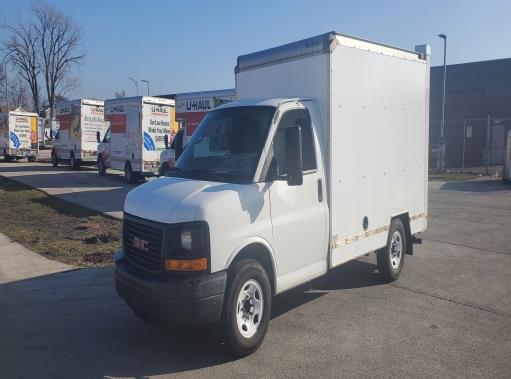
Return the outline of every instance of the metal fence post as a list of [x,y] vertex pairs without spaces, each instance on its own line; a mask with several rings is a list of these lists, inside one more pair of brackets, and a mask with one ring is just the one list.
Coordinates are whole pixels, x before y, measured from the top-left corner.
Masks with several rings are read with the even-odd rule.
[[461,172],[463,173],[465,168],[465,154],[466,136],[466,128],[467,120],[464,120],[463,129],[463,138],[462,149],[463,147],[462,154],[462,168]]
[[486,152],[487,155],[486,160],[486,167],[485,174],[488,175],[489,175],[490,155],[489,147],[490,143],[490,116],[488,113],[487,118],[487,125]]

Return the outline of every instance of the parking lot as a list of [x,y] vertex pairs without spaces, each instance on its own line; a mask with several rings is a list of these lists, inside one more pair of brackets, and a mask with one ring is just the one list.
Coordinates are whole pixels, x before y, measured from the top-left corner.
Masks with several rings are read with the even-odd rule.
[[[20,262],[28,267],[22,277],[11,278],[0,262],[0,377],[138,377],[175,375],[186,377],[401,377],[410,376],[433,377],[508,377],[511,367],[511,189],[497,179],[481,178],[473,181],[443,183],[431,182],[429,188],[429,229],[423,236],[423,245],[416,245],[414,256],[407,256],[404,273],[398,281],[391,284],[382,284],[377,273],[373,254],[335,269],[326,276],[275,298],[271,323],[264,344],[254,355],[233,361],[217,343],[214,329],[196,329],[146,324],[136,318],[116,295],[111,268],[66,269],[59,264],[40,265],[26,252]],[[17,163],[0,163],[0,174],[41,189],[48,193],[115,217],[121,217],[124,197],[131,188],[118,174],[100,178],[93,169],[84,169],[77,172],[43,163]],[[1,246],[9,242],[0,240],[0,259],[4,260]]]

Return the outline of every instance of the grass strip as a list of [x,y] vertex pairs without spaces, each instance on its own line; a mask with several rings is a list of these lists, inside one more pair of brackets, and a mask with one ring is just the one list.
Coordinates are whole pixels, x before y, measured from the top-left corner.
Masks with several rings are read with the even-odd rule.
[[113,255],[121,245],[122,221],[111,219],[91,210],[67,202],[56,197],[50,196],[41,191],[0,176],[0,232],[24,246],[50,259],[76,266],[106,266],[113,263]]

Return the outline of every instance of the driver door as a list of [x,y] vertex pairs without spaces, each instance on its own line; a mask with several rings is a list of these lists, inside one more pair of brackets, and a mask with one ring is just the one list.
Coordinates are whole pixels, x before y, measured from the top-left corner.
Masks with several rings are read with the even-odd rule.
[[[327,211],[324,178],[319,148],[310,116],[309,110],[299,103],[295,102],[284,105],[285,109],[279,109],[282,115],[280,119],[272,141],[272,161],[270,166],[269,175],[273,176],[270,191],[271,216],[278,276],[278,292],[287,289],[326,272]],[[303,185],[290,186],[287,182],[285,155],[285,127],[299,126],[302,134],[302,159]]]

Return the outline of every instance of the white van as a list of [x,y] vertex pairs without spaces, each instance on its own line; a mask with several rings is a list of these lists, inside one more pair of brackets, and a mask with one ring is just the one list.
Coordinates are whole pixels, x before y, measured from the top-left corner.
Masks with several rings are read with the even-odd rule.
[[78,99],[76,100],[62,102],[57,105],[56,112],[56,120],[59,125],[59,129],[52,142],[52,150],[51,155],[52,163],[55,167],[61,162],[68,162],[72,169],[77,169],[82,165],[95,164],[97,160],[97,147],[96,136],[98,132],[104,134],[109,125],[104,120],[103,101],[98,100]]
[[99,175],[105,175],[107,168],[124,171],[126,180],[131,183],[159,173],[160,152],[165,149],[165,135],[175,135],[178,130],[178,125],[175,120],[175,100],[153,97],[139,96],[134,97],[105,100],[105,119],[110,122],[110,128],[104,136],[98,136],[98,157],[97,162]]
[[0,113],[0,150],[6,161],[16,160],[26,158],[30,161],[35,161],[38,153],[38,138],[37,127],[39,119],[37,113],[28,113],[19,108],[17,110]]
[[429,47],[420,45],[413,52],[332,32],[275,48],[239,57],[236,68],[236,94],[241,100],[224,105],[208,113],[195,132],[168,176],[147,183],[129,192],[125,201],[123,248],[115,256],[115,277],[118,294],[144,320],[154,319],[198,325],[220,322],[225,332],[223,341],[235,355],[242,356],[255,351],[262,342],[269,323],[273,296],[325,274],[332,268],[371,252],[377,252],[378,270],[386,282],[396,280],[402,272],[406,254],[412,254],[416,235],[427,228],[428,183]]
[[511,130],[509,130],[506,139],[505,155],[504,159],[503,174],[503,181],[509,183],[511,183]]

